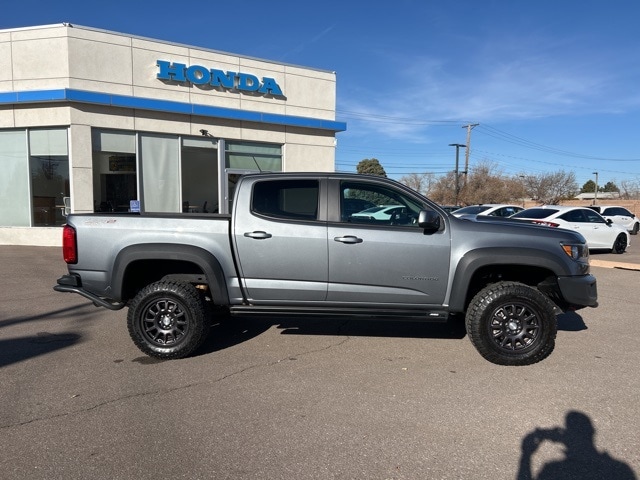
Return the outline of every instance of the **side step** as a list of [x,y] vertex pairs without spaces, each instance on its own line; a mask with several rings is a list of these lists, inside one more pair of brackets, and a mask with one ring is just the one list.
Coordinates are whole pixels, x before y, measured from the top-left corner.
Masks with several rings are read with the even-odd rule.
[[281,315],[302,317],[303,316],[326,317],[345,317],[408,321],[445,322],[449,319],[450,313],[445,311],[437,310],[391,309],[336,308],[326,307],[293,307],[271,306],[239,305],[241,306],[232,306],[229,310],[232,315],[263,315],[274,316]]

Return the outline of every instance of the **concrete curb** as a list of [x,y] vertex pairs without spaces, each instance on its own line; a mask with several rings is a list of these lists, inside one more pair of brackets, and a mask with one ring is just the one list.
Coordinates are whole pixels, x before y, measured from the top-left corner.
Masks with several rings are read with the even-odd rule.
[[633,270],[640,271],[640,264],[627,263],[621,262],[608,261],[600,260],[590,260],[590,264],[592,267],[615,268],[629,270]]

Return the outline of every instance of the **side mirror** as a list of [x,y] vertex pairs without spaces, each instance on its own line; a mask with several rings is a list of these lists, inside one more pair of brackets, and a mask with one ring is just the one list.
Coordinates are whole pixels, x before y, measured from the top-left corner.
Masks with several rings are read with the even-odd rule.
[[423,209],[419,212],[418,221],[418,226],[423,229],[429,231],[437,231],[440,227],[440,215],[436,211]]
[[612,219],[609,218],[607,219],[606,220],[607,225],[611,225],[613,223]]

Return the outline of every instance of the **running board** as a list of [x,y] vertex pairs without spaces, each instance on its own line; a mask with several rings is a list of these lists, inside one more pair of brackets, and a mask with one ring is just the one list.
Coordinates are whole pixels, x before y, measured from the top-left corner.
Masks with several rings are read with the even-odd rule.
[[238,306],[231,306],[229,310],[232,315],[283,315],[290,316],[339,317],[391,319],[395,319],[403,321],[417,321],[446,322],[450,316],[450,312],[433,310],[389,309],[336,308],[301,307],[263,306],[247,305],[242,305]]

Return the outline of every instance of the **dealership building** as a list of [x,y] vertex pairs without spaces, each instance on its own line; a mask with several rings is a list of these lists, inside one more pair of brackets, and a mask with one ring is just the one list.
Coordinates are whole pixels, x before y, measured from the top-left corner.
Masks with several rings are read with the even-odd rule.
[[163,41],[68,24],[51,25],[0,30],[0,244],[57,246],[61,244],[61,228],[68,213],[119,212],[228,213],[237,176],[247,172],[264,171],[334,171],[337,133],[346,130],[346,123],[336,121],[336,72],[293,65]]

